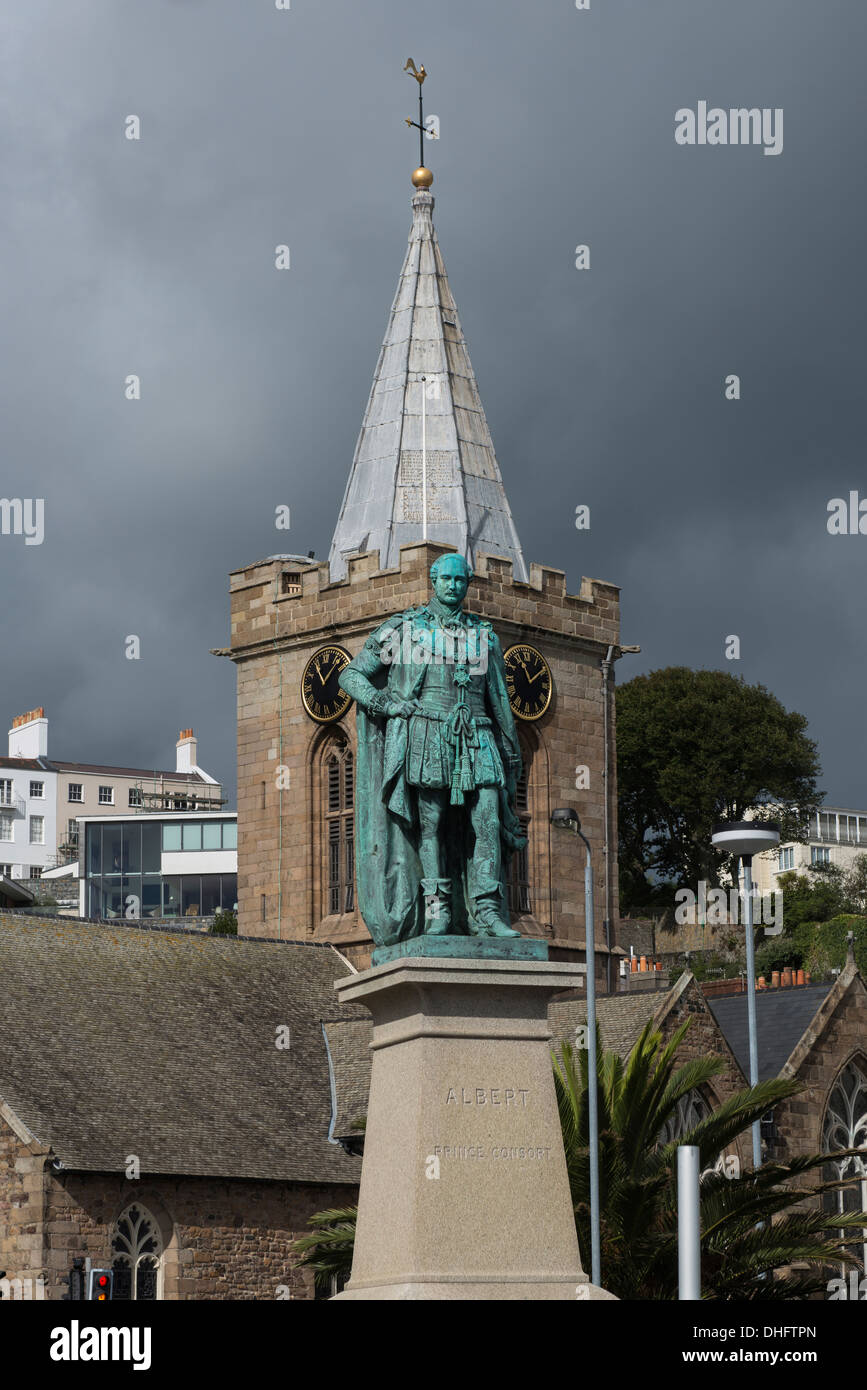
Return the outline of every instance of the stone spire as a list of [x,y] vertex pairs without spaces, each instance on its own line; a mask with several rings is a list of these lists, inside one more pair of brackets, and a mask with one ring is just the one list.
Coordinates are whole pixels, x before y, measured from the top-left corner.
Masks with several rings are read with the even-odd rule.
[[526,581],[527,572],[432,221],[433,197],[427,188],[416,186],[409,243],[330,551],[331,579],[345,577],[347,554],[379,549],[382,567],[398,566],[400,546],[423,539],[423,441],[426,458],[427,539],[454,546],[472,565],[478,553],[496,554],[512,560],[514,579]]

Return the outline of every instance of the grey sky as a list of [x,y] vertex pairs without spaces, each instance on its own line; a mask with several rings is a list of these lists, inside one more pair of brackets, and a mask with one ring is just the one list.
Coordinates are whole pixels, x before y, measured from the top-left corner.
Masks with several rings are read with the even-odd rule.
[[[235,668],[208,653],[228,640],[228,570],[283,549],[326,556],[410,227],[416,86],[401,70],[408,55],[427,67],[426,104],[442,120],[441,142],[426,146],[435,175],[435,222],[526,559],[565,568],[573,592],[584,573],[623,585],[623,640],[643,647],[619,666],[618,679],[670,664],[719,667],[763,683],[811,720],[829,802],[867,804],[862,758],[866,538],[827,534],[827,500],[867,486],[863,462],[864,7],[838,1],[594,0],[585,14],[570,0],[297,0],[283,13],[270,0],[18,1],[0,18],[3,239],[1,401],[3,428],[2,496],[46,498],[45,544],[0,536],[3,630],[0,719],[43,703],[50,720],[50,755],[170,767],[179,728],[195,727],[202,766],[235,788]],[[674,111],[698,104],[784,108],[784,152],[675,145]],[[724,377],[741,375],[742,400],[724,401]],[[274,270],[274,246],[291,245],[292,270]],[[124,400],[124,377],[141,375],[142,401]],[[576,504],[591,505],[591,532],[574,530]],[[573,268],[577,243],[590,243],[591,271]],[[726,635],[741,636],[741,662],[724,660]],[[275,531],[274,508],[291,506],[292,531]],[[126,634],[142,638],[141,661],[124,659]],[[128,114],[142,118],[141,141],[123,139]]]

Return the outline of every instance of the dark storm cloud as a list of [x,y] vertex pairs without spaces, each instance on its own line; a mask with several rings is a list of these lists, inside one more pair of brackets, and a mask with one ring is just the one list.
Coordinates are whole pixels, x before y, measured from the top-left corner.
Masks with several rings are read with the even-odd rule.
[[[45,544],[0,536],[5,635],[0,717],[45,704],[54,753],[85,760],[170,765],[178,729],[194,725],[204,767],[234,783],[234,669],[207,652],[228,640],[227,570],[281,549],[327,553],[409,228],[415,87],[401,71],[408,54],[428,67],[427,108],[441,117],[443,138],[431,150],[438,232],[526,558],[565,568],[574,591],[585,573],[623,585],[623,640],[642,643],[642,657],[623,659],[619,677],[671,663],[724,667],[763,682],[812,721],[830,800],[861,806],[864,538],[827,535],[826,503],[863,483],[863,54],[867,13],[839,0],[714,3],[545,3],[294,0],[288,13],[265,1],[57,5],[29,0],[3,18],[2,303],[3,496],[46,498]],[[785,109],[784,151],[676,145],[675,110],[698,103]],[[126,374],[141,375],[142,401],[123,399]],[[726,635],[741,636],[741,663],[723,660]],[[739,373],[743,399],[725,402],[723,379]],[[291,271],[273,269],[274,246],[291,245]],[[142,660],[124,660],[125,635],[142,637]],[[590,243],[591,271],[574,270],[577,243]],[[591,532],[574,530],[577,504],[591,505]],[[292,507],[292,531],[275,531],[274,508]],[[128,114],[141,117],[142,140],[123,139]]]

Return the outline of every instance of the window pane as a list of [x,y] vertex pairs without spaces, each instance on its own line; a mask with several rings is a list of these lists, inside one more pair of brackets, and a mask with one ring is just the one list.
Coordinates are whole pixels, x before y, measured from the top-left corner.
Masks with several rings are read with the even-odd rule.
[[185,876],[181,880],[182,915],[186,917],[200,915],[201,899],[200,877],[189,877]]
[[86,857],[87,873],[91,876],[101,874],[101,827],[91,825],[86,827],[86,835],[87,853]]
[[139,918],[142,914],[141,906],[142,900],[142,883],[140,875],[125,875],[123,879],[123,892],[124,916],[130,915],[133,920]]
[[141,826],[125,824],[122,828],[123,850],[123,869],[125,873],[139,873],[141,869]]
[[160,843],[160,826],[156,822],[143,823],[141,827],[142,845],[142,869],[144,873],[159,872],[161,866]]
[[220,908],[220,879],[218,875],[204,875],[201,880],[201,907],[202,915],[212,915]]
[[181,825],[178,823],[169,823],[162,826],[162,848],[164,852],[180,851],[181,847]]
[[225,874],[221,876],[221,905],[224,910],[233,911],[237,909],[237,876],[233,874]]
[[200,850],[202,846],[202,827],[201,823],[183,824],[183,848],[185,851],[190,850]]
[[237,849],[237,821],[224,822],[222,828],[222,843],[224,849]]
[[122,839],[121,828],[119,824],[106,823],[103,827],[103,874],[120,874],[122,866]]
[[163,916],[168,917],[177,917],[179,910],[180,878],[174,877],[163,879]]
[[161,885],[159,881],[149,881],[145,878],[142,889],[142,917],[158,917],[161,913]]
[[102,907],[101,916],[108,918],[121,917],[123,913],[122,886],[120,879],[113,881],[103,879]]
[[219,850],[221,847],[221,827],[219,822],[205,822],[202,827],[202,848],[206,850]]

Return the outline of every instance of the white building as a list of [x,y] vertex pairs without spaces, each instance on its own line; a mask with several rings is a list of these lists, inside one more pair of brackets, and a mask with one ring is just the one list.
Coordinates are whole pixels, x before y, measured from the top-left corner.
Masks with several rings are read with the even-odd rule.
[[782,874],[793,871],[802,873],[813,867],[836,865],[845,872],[851,870],[858,856],[867,853],[867,812],[845,808],[823,807],[811,817],[809,837],[802,841],[781,841],[779,848],[753,858],[753,878],[761,892],[769,892],[777,888]]
[[25,750],[19,753],[13,743],[14,730],[10,730],[9,756],[0,758],[0,875],[9,879],[39,878],[44,869],[55,862],[57,846],[57,773],[48,762],[46,755],[47,737],[37,719],[34,735],[27,740]]
[[0,759],[0,876],[15,880],[41,878],[46,870],[78,860],[78,819],[87,815],[127,816],[149,811],[217,811],[224,804],[221,785],[197,764],[197,742],[191,728],[181,730],[176,746],[176,768],[172,771],[83,763],[48,757],[48,721],[42,706],[15,718],[8,732],[8,756]]

